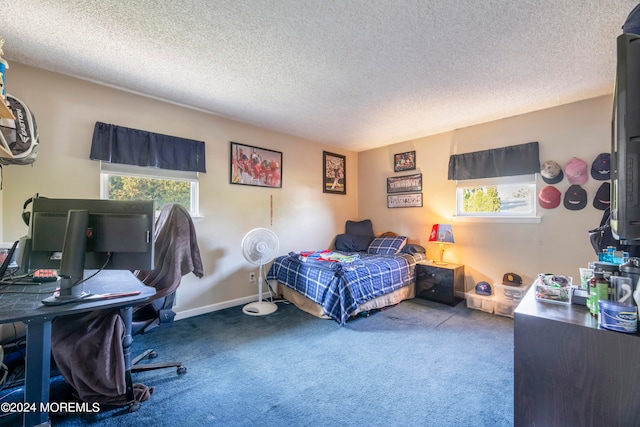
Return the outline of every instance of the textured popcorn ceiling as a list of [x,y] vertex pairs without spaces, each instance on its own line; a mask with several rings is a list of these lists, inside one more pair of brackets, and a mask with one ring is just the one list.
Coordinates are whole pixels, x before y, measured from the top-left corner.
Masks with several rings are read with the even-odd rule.
[[139,93],[297,136],[358,151],[611,93],[615,70],[615,40],[628,13],[638,0],[163,0],[52,0],[0,1],[0,34],[5,40],[5,59]]

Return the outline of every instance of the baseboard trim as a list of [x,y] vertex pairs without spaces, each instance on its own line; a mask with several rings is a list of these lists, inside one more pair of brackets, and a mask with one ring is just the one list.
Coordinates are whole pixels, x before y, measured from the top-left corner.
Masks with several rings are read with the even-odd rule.
[[[176,321],[221,310],[254,302],[258,300],[258,294],[252,296],[235,299],[200,307],[193,309],[181,311],[176,311],[176,315],[174,319]],[[263,300],[267,300],[271,294],[267,293],[263,295]]]

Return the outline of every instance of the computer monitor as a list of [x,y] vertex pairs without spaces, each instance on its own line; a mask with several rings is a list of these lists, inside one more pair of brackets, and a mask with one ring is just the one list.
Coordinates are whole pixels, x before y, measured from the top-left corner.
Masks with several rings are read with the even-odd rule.
[[25,240],[20,266],[26,272],[42,269],[58,269],[61,281],[59,294],[42,302],[56,304],[75,301],[83,296],[84,269],[99,270],[105,269],[118,270],[148,270],[154,268],[154,247],[153,243],[155,214],[155,203],[151,200],[135,200],[131,201],[86,199],[64,199],[34,198],[30,215],[29,234]]
[[622,244],[631,245],[640,245],[640,86],[640,35],[632,34],[623,34],[617,37],[617,51],[616,82],[614,88],[614,99],[612,125],[611,164],[611,228],[614,235]]

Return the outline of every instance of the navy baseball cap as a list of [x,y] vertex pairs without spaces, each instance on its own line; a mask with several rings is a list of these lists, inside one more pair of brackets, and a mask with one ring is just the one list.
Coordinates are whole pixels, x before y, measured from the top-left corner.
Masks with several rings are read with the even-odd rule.
[[594,179],[602,181],[609,180],[610,178],[610,153],[600,153],[592,163],[591,171],[591,175]]
[[476,284],[475,289],[476,294],[482,295],[489,296],[492,294],[492,289],[490,284],[489,283],[485,281],[481,281]]

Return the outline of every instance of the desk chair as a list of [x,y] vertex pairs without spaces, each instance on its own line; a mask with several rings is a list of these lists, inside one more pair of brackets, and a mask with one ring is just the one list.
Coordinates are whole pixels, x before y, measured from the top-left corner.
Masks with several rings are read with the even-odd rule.
[[[163,208],[156,222],[154,241],[155,268],[151,270],[133,272],[135,276],[146,285],[156,288],[156,293],[152,300],[133,308],[131,325],[124,325],[130,334],[125,333],[125,339],[130,341],[124,343],[126,355],[129,351],[131,337],[136,335],[171,326],[175,317],[175,313],[172,309],[175,299],[175,293],[180,284],[182,277],[191,272],[200,279],[203,275],[203,268],[194,225],[189,212],[182,206],[178,204],[169,204]],[[176,368],[178,374],[186,374],[186,367],[180,362],[175,361],[160,363],[138,363],[144,359],[154,359],[157,355],[154,350],[150,348],[130,361],[130,373],[166,368]],[[128,377],[127,382],[127,389],[132,383]]]

